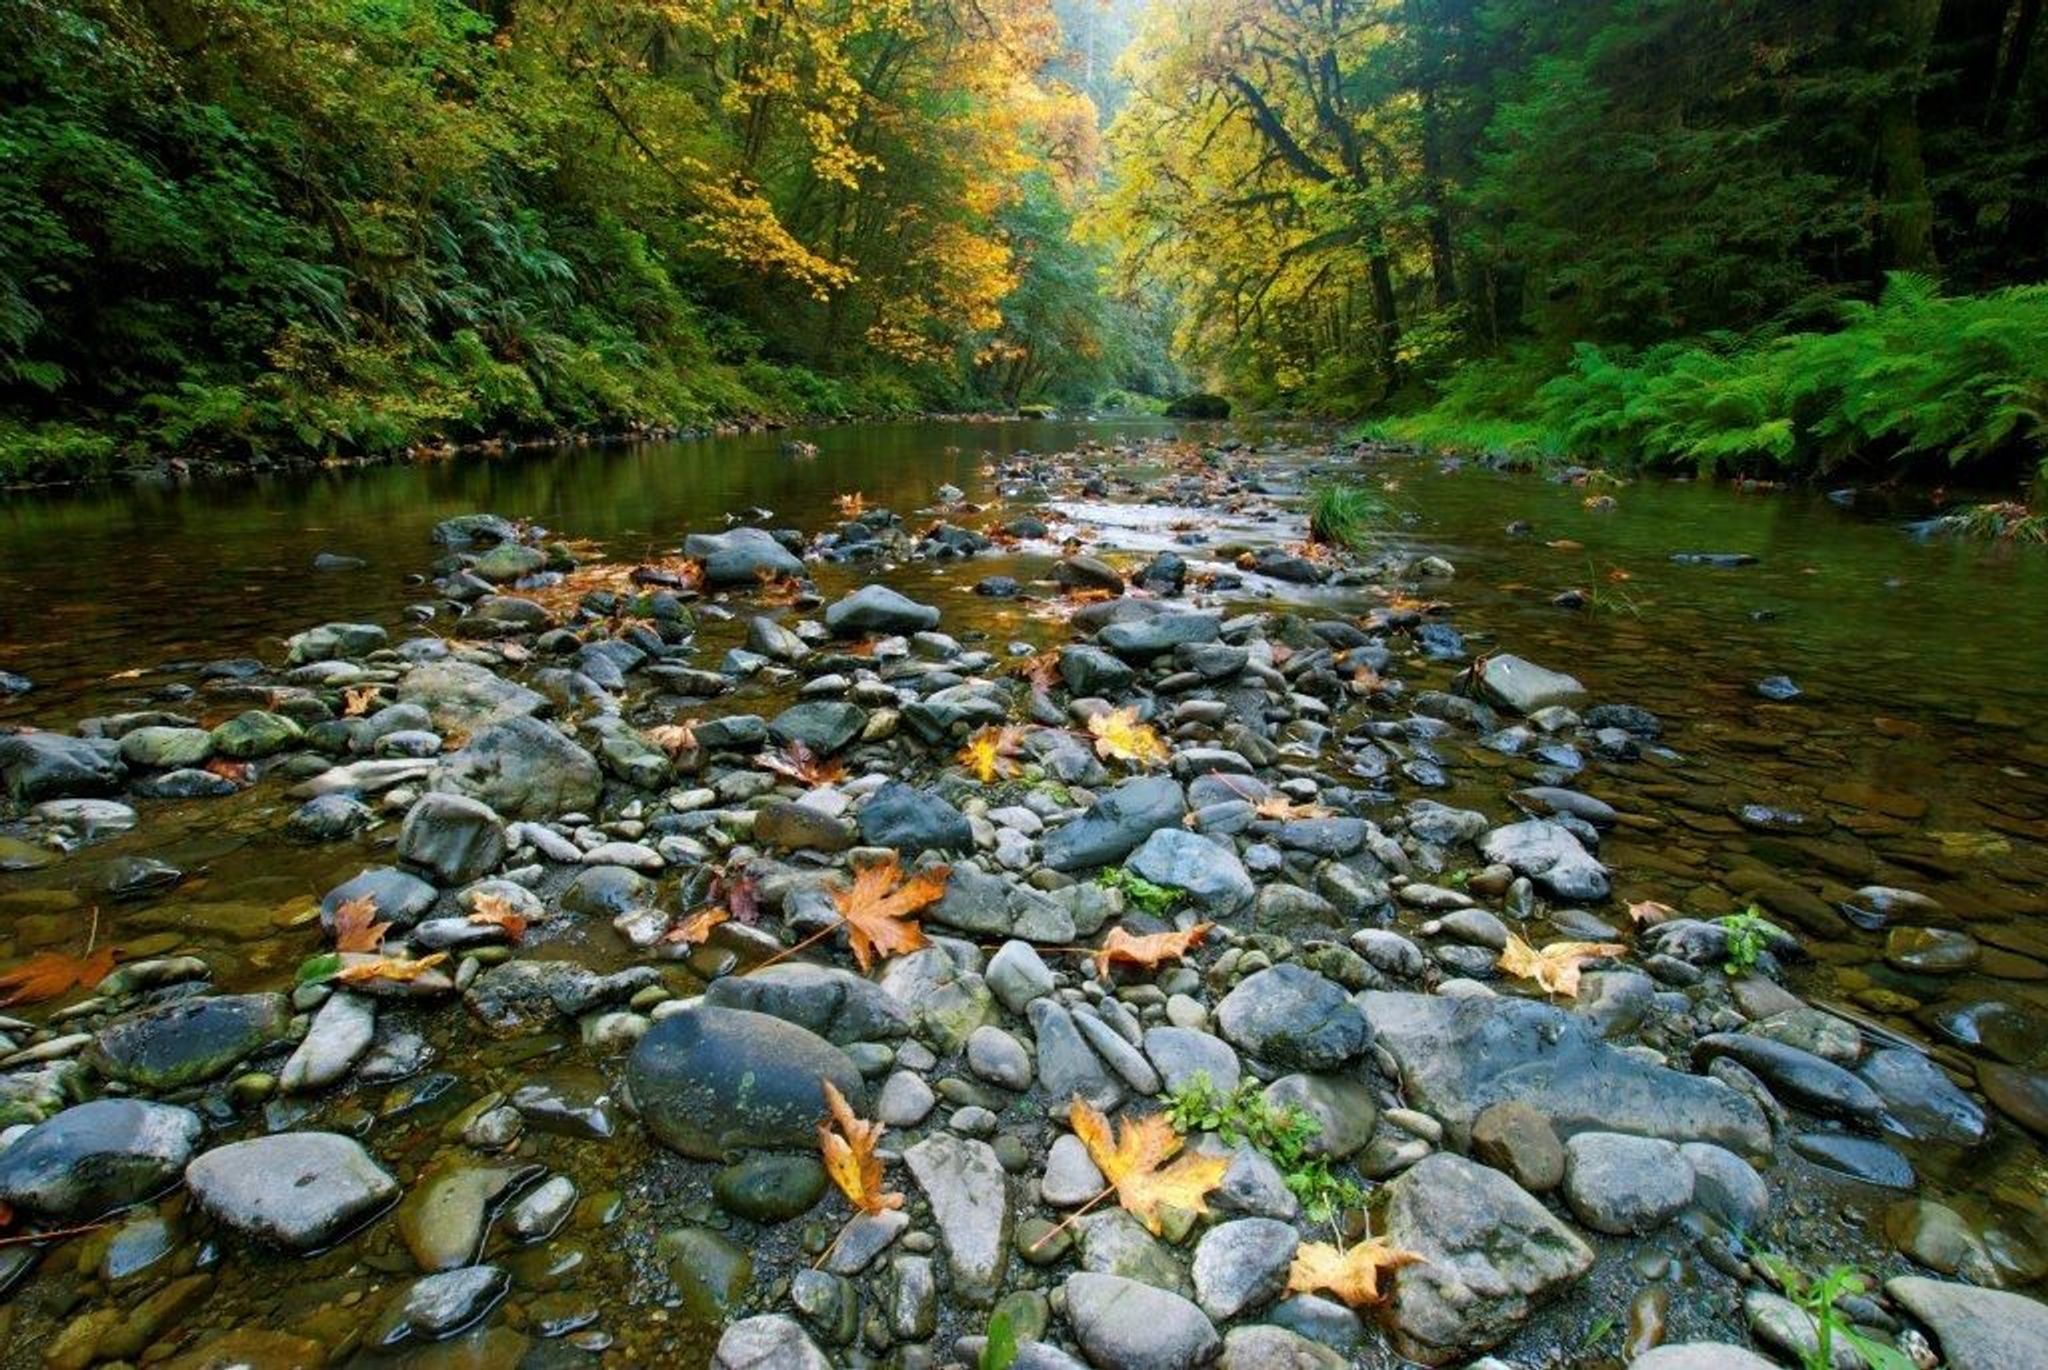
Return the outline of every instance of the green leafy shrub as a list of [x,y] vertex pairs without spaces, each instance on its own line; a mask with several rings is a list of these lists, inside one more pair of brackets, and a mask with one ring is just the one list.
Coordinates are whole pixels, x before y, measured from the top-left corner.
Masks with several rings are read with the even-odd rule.
[[1097,883],[1103,887],[1122,891],[1127,901],[1147,915],[1161,917],[1170,912],[1184,897],[1184,890],[1154,883],[1123,866],[1104,869],[1097,877]]
[[1331,1221],[1338,1213],[1364,1206],[1366,1196],[1362,1184],[1333,1170],[1329,1158],[1309,1151],[1321,1132],[1319,1121],[1296,1106],[1275,1106],[1266,1098],[1257,1081],[1244,1080],[1232,1091],[1219,1090],[1206,1072],[1198,1072],[1166,1097],[1169,1120],[1179,1132],[1214,1131],[1229,1145],[1249,1144],[1273,1161],[1308,1217],[1317,1222]]
[[1373,531],[1387,518],[1388,506],[1376,493],[1362,486],[1342,481],[1328,481],[1311,488],[1308,501],[1308,524],[1310,537],[1313,541],[1357,551],[1368,548]]

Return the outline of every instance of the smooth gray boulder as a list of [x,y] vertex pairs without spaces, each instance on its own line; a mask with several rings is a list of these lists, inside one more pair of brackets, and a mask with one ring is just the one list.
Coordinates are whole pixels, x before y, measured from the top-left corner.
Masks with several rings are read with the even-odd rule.
[[503,719],[475,733],[464,747],[442,758],[429,776],[429,788],[476,799],[508,819],[548,819],[573,811],[588,811],[596,805],[604,784],[599,765],[591,753],[544,721],[521,716]]
[[712,1362],[712,1370],[833,1370],[833,1364],[809,1338],[800,1323],[787,1315],[769,1314],[741,1320],[726,1328],[717,1343]]
[[1306,968],[1289,962],[1247,975],[1217,1007],[1216,1018],[1221,1036],[1246,1053],[1279,1069],[1302,1071],[1331,1071],[1365,1052],[1372,1042],[1372,1030],[1365,1015],[1338,984]]
[[1457,1146],[1468,1144],[1473,1121],[1490,1103],[1519,1099],[1537,1110],[1562,1134],[1609,1130],[1681,1142],[1708,1141],[1749,1157],[1771,1153],[1770,1128],[1756,1102],[1719,1082],[1658,1066],[1604,1043],[1592,1026],[1570,1013],[1535,1001],[1495,997],[1450,997],[1390,992],[1366,992],[1360,1000],[1381,1045],[1398,1065],[1407,1102],[1441,1120]]
[[443,659],[416,666],[401,679],[396,689],[396,701],[424,708],[437,732],[473,732],[505,718],[543,713],[549,706],[545,696],[501,677],[485,667],[457,659]]
[[1165,827],[1152,832],[1125,863],[1133,872],[1154,883],[1182,890],[1202,914],[1227,917],[1252,903],[1258,889],[1228,839],[1217,841],[1179,827]]
[[1225,1321],[1269,1303],[1285,1291],[1300,1236],[1291,1223],[1263,1217],[1252,1217],[1219,1223],[1204,1234],[1196,1247],[1191,1272],[1198,1304],[1214,1320]]
[[1623,1235],[1649,1232],[1675,1216],[1691,1202],[1695,1187],[1695,1173],[1676,1144],[1666,1140],[1605,1132],[1583,1132],[1567,1140],[1564,1194],[1574,1214],[1587,1226],[1604,1233]]
[[872,633],[907,634],[936,629],[942,616],[937,608],[917,602],[885,586],[869,583],[827,607],[824,616],[827,628],[837,636],[855,636]]
[[1537,1306],[1560,1293],[1592,1267],[1594,1251],[1507,1175],[1445,1151],[1424,1158],[1387,1185],[1386,1235],[1392,1246],[1419,1254],[1423,1261],[1398,1270],[1385,1316],[1400,1354],[1432,1366],[1465,1359],[1500,1342],[1522,1325]]
[[1180,1370],[1213,1362],[1222,1344],[1208,1316],[1194,1303],[1166,1290],[1115,1275],[1083,1271],[1069,1276],[1064,1285],[1067,1319],[1090,1364],[1101,1370]]
[[1571,831],[1552,821],[1533,819],[1495,829],[1484,836],[1479,848],[1488,861],[1506,864],[1518,874],[1528,877],[1556,898],[1572,902],[1593,902],[1605,899],[1610,891],[1607,869],[1589,853]]
[[2017,1370],[2018,1366],[2048,1366],[2048,1305],[2026,1295],[1915,1276],[1903,1276],[1886,1281],[1885,1292],[1934,1332],[1948,1370]]
[[509,849],[503,822],[487,804],[458,794],[431,793],[422,796],[407,813],[399,835],[397,854],[402,863],[425,872],[443,886],[465,885],[498,869]]
[[847,970],[789,961],[740,976],[726,976],[712,982],[702,998],[706,1005],[765,1014],[798,1025],[836,1045],[906,1036],[911,1028],[911,1013],[879,985]]
[[1778,1364],[1742,1346],[1716,1342],[1691,1342],[1657,1347],[1631,1360],[1627,1370],[1783,1370]]
[[186,1108],[131,1099],[104,1098],[70,1107],[28,1130],[0,1152],[0,1200],[17,1209],[54,1218],[82,1221],[151,1197],[177,1182],[203,1130],[199,1116]]
[[0,734],[0,792],[25,805],[57,798],[106,795],[119,791],[127,770],[114,740],[78,738],[51,732],[34,731],[16,734]]
[[1179,783],[1164,776],[1139,776],[1122,782],[1095,801],[1083,814],[1046,834],[1041,845],[1045,865],[1059,872],[1113,864],[1122,860],[1157,830],[1179,825],[1187,810],[1185,796]]
[[751,586],[765,578],[805,576],[803,562],[765,530],[751,527],[739,527],[720,534],[690,534],[684,540],[683,555],[702,564],[704,584],[708,587]]
[[1011,1249],[1012,1219],[1007,1177],[993,1149],[988,1144],[941,1132],[907,1149],[902,1159],[929,1201],[949,1263],[954,1296],[977,1308],[991,1306],[1000,1292]]
[[1510,653],[1488,656],[1479,669],[1479,683],[1484,693],[1497,704],[1524,714],[1531,714],[1554,705],[1572,705],[1586,698],[1586,688],[1574,677],[1542,667]]
[[726,1160],[733,1151],[750,1148],[814,1148],[816,1124],[828,1115],[821,1082],[830,1079],[857,1113],[866,1114],[866,1092],[858,1069],[842,1050],[806,1028],[760,1013],[699,1003],[660,1019],[636,1043],[625,1065],[625,1087],[633,1107],[655,1138],[685,1155],[704,1160]]
[[217,1147],[198,1156],[186,1168],[185,1179],[201,1209],[245,1235],[298,1253],[329,1246],[396,1198],[400,1186],[354,1139],[327,1132],[288,1132],[253,1138]]

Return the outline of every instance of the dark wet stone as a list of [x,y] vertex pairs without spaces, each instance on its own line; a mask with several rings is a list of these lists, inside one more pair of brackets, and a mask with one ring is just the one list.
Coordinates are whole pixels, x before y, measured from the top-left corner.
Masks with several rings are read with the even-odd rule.
[[429,788],[475,798],[507,819],[544,819],[594,807],[603,788],[601,771],[593,755],[544,721],[518,715],[492,724],[473,734],[466,745],[440,760],[429,777]]
[[1179,783],[1165,776],[1142,776],[1123,781],[1100,798],[1083,814],[1045,835],[1042,848],[1045,864],[1053,870],[1070,871],[1119,862],[1156,830],[1179,824],[1188,809]]
[[1470,1141],[1473,1156],[1493,1168],[1506,1172],[1522,1187],[1535,1193],[1545,1193],[1558,1187],[1564,1180],[1566,1157],[1564,1147],[1546,1116],[1519,1099],[1504,1099],[1481,1110],[1471,1122]]
[[691,534],[684,540],[683,555],[702,563],[705,584],[710,587],[755,586],[764,577],[803,577],[805,573],[803,562],[765,529],[741,526],[719,534]]
[[144,899],[166,892],[175,887],[184,879],[184,871],[152,857],[125,855],[113,859],[99,881],[99,888],[116,900]]
[[442,885],[455,886],[470,883],[496,870],[504,861],[508,848],[504,825],[495,811],[481,802],[455,794],[431,793],[422,796],[407,814],[398,839],[397,854],[403,863],[425,871]]
[[1791,1146],[1799,1155],[1828,1170],[1878,1186],[1909,1190],[1917,1182],[1910,1162],[1894,1148],[1882,1142],[1834,1133],[1795,1133]]
[[1742,553],[1691,551],[1672,553],[1670,560],[1677,565],[1702,566],[1727,569],[1757,564],[1758,559],[1754,554]]
[[540,1167],[478,1164],[467,1151],[452,1149],[440,1153],[421,1173],[398,1206],[394,1221],[399,1237],[421,1269],[429,1271],[449,1270],[470,1264],[480,1252],[490,1218],[502,1199],[535,1180],[540,1172]]
[[632,967],[604,976],[572,962],[517,959],[487,969],[463,992],[468,1009],[494,1034],[504,1036],[551,1028],[563,1018],[578,1017],[594,1009],[624,1002],[643,989],[662,983],[660,972],[653,966]]
[[1560,1131],[1603,1130],[1684,1141],[1709,1141],[1748,1156],[1769,1153],[1770,1128],[1754,1102],[1716,1081],[1658,1066],[1602,1042],[1593,1026],[1562,1010],[1528,1000],[1448,997],[1367,991],[1361,1002],[1379,1042],[1399,1065],[1408,1103],[1437,1117],[1460,1144],[1469,1137],[1473,1121],[1489,1104],[1516,1098],[1536,1109]]
[[937,793],[892,780],[881,787],[860,807],[858,817],[861,839],[866,845],[890,847],[909,856],[926,851],[961,852],[973,849],[973,833],[965,814]]
[[1079,643],[1061,649],[1059,666],[1061,677],[1071,693],[1077,696],[1116,697],[1136,680],[1136,672],[1116,656],[1098,647]]
[[32,1128],[0,1152],[0,1198],[15,1209],[70,1220],[89,1219],[153,1196],[178,1181],[203,1129],[198,1115],[185,1108],[130,1099],[98,1099],[69,1108]]
[[1980,1062],[1977,1068],[1978,1082],[1988,1099],[2005,1114],[2038,1137],[2048,1138],[2048,1074],[1992,1062]]
[[713,1180],[713,1193],[721,1206],[735,1215],[760,1223],[778,1223],[797,1217],[813,1208],[825,1193],[828,1177],[816,1157],[798,1154],[763,1152],[751,1154],[717,1172]]
[[1319,1071],[1333,1069],[1363,1053],[1372,1043],[1372,1028],[1344,990],[1334,982],[1298,965],[1286,964],[1259,971],[1238,984],[1215,1010],[1221,1035],[1240,1049],[1276,1067],[1289,1070]]
[[866,711],[851,703],[832,700],[814,700],[797,704],[779,714],[768,723],[768,730],[776,741],[785,744],[801,743],[820,756],[832,754],[845,748],[858,738],[867,720]]
[[1590,855],[1573,832],[1555,821],[1531,820],[1498,828],[1487,834],[1479,846],[1486,859],[1503,863],[1533,880],[1559,899],[1575,902],[1597,901],[1606,898],[1610,888],[1606,868]]
[[510,1286],[510,1274],[497,1266],[481,1265],[438,1273],[416,1281],[394,1300],[368,1338],[376,1346],[392,1346],[411,1338],[433,1341],[445,1339],[477,1322],[504,1297]]
[[16,734],[0,734],[0,789],[20,803],[35,803],[55,798],[107,795],[118,791],[127,772],[116,742],[106,739],[84,739],[51,732],[29,732]]
[[84,1054],[85,1062],[109,1078],[150,1089],[165,1090],[218,1077],[262,1048],[285,1037],[291,1016],[289,1003],[283,994],[212,995],[169,1003],[115,1020],[100,1031]]
[[1858,1068],[1858,1073],[1884,1101],[1887,1127],[1909,1139],[1972,1146],[1985,1139],[1987,1122],[1983,1109],[1923,1053],[1905,1048],[1886,1048],[1873,1052]]
[[1756,1035],[1718,1033],[1699,1039],[1694,1048],[1694,1057],[1702,1066],[1721,1056],[1729,1056],[1765,1080],[1775,1094],[1796,1106],[1853,1121],[1874,1122],[1883,1112],[1882,1100],[1862,1079],[1832,1062],[1793,1046]]
[[324,1132],[291,1132],[253,1138],[219,1147],[198,1156],[186,1169],[186,1180],[201,1208],[245,1235],[295,1251],[315,1250],[329,1245],[388,1204],[397,1194],[400,1186],[351,1138]]
[[289,717],[263,710],[249,710],[215,727],[212,732],[213,749],[221,756],[241,760],[259,759],[273,755],[297,744],[303,736],[301,727]]
[[287,820],[286,831],[293,839],[306,842],[323,842],[343,840],[370,826],[376,819],[373,811],[348,795],[338,793],[320,796],[305,802]]
[[1185,644],[1213,642],[1219,638],[1219,620],[1211,614],[1161,613],[1148,617],[1112,623],[1101,629],[1096,638],[1100,645],[1126,659],[1147,660]]
[[1886,935],[1885,960],[1898,969],[1919,974],[1953,974],[1968,970],[1976,964],[1982,949],[1974,937],[1956,930],[1927,927],[1895,927]]
[[804,1149],[815,1143],[815,1125],[827,1112],[820,1081],[830,1079],[858,1113],[865,1115],[865,1090],[858,1070],[842,1050],[804,1028],[762,1014],[699,1004],[661,1018],[636,1044],[625,1067],[626,1087],[636,1112],[658,1140],[695,1159],[725,1160],[730,1151],[751,1147]]
[[241,787],[225,776],[199,769],[182,769],[144,778],[134,786],[134,793],[142,798],[169,799],[216,798],[236,794]]
[[653,901],[655,886],[648,878],[626,866],[601,864],[587,867],[579,872],[560,898],[563,911],[613,918],[622,913],[649,906]]
[[756,843],[770,850],[840,852],[853,845],[857,834],[855,828],[845,820],[803,803],[776,799],[766,802],[757,810],[752,835]]
[[911,1030],[910,1012],[881,986],[843,969],[791,962],[763,968],[743,976],[726,976],[711,983],[703,998],[707,1005],[760,1013],[797,1025],[837,1045],[902,1037]]
[[432,906],[438,896],[435,888],[417,877],[394,868],[380,867],[367,869],[327,893],[321,904],[322,930],[333,931],[335,912],[342,903],[366,897],[374,902],[377,920],[390,922],[398,932],[409,928]]
[[549,1069],[513,1090],[508,1102],[535,1132],[597,1141],[614,1135],[615,1112],[611,1084],[603,1074],[592,1068],[573,1064]]

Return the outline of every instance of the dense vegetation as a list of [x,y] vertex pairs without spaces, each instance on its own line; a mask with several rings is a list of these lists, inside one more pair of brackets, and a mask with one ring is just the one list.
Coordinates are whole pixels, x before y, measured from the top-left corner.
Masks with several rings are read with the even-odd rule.
[[1097,216],[1128,281],[1173,281],[1183,350],[1213,383],[1254,404],[1338,413],[1393,410],[1392,432],[1625,461],[1810,470],[1853,457],[1967,461],[1988,477],[2038,461],[2048,407],[2048,257],[2048,41],[2038,0],[1273,0],[1202,0],[1155,5],[1130,59],[1134,90],[1112,130],[1116,185]]
[[89,469],[146,452],[381,451],[444,438],[699,422],[723,416],[875,413],[1092,395],[1115,384],[1164,385],[1168,372],[1142,309],[1105,299],[1096,279],[1104,250],[1075,244],[1068,224],[1097,171],[1097,114],[1084,86],[1100,83],[1101,20],[1069,43],[1048,0],[793,0],[770,7],[719,0],[565,0],[0,0],[0,418],[0,475]]

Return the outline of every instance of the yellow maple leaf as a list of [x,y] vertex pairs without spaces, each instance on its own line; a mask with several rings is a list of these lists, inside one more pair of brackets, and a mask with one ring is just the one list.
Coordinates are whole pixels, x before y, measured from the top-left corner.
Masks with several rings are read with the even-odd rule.
[[844,1097],[828,1078],[820,1080],[830,1113],[830,1121],[821,1121],[817,1126],[819,1146],[827,1174],[857,1210],[872,1216],[904,1205],[903,1195],[884,1191],[883,1164],[877,1154],[877,1144],[885,1129],[881,1123],[862,1120],[855,1115]]
[[727,908],[713,906],[700,910],[666,933],[663,940],[669,943],[690,946],[703,944],[715,928],[731,919],[731,914]]
[[849,944],[863,973],[876,961],[902,955],[929,945],[915,914],[943,896],[950,873],[949,866],[934,866],[903,880],[899,860],[893,857],[858,868],[851,888],[833,890],[830,894],[847,927]]
[[1021,768],[1014,758],[1019,754],[1024,733],[1022,729],[1012,726],[986,725],[971,736],[955,758],[983,784],[989,784],[999,778],[1011,778],[1020,773]]
[[332,977],[339,983],[359,983],[374,980],[401,982],[414,981],[448,959],[447,952],[437,952],[423,958],[379,957],[345,966]]
[[1330,816],[1331,811],[1324,806],[1297,803],[1280,794],[1272,794],[1254,804],[1254,812],[1259,818],[1280,821],[1291,821],[1321,818]]
[[1552,943],[1538,951],[1511,932],[1498,962],[1499,968],[1514,976],[1536,980],[1547,992],[1576,998],[1582,963],[1599,957],[1621,955],[1626,949],[1622,944],[1575,941]]
[[1109,1119],[1077,1096],[1070,1103],[1069,1118],[1074,1131],[1116,1194],[1120,1205],[1136,1216],[1155,1236],[1162,1231],[1161,1207],[1170,1206],[1196,1214],[1207,1212],[1205,1195],[1219,1185],[1230,1164],[1230,1157],[1189,1154],[1173,1160],[1183,1142],[1163,1113],[1135,1120],[1125,1117],[1113,1139]]
[[1129,706],[1090,717],[1088,723],[1098,754],[1106,758],[1122,760],[1141,767],[1164,764],[1171,756],[1166,744],[1151,726],[1138,721],[1136,706]]
[[466,921],[476,925],[495,926],[502,929],[510,941],[520,942],[528,925],[527,917],[519,912],[506,896],[490,893],[480,893],[474,900]]
[[1626,907],[1629,915],[1634,922],[1640,926],[1648,926],[1661,923],[1678,915],[1678,910],[1661,902],[1652,900],[1630,901]]
[[1393,1247],[1384,1237],[1369,1237],[1346,1250],[1321,1242],[1303,1243],[1297,1250],[1289,1275],[1288,1290],[1294,1293],[1331,1292],[1353,1308],[1380,1302],[1387,1296],[1379,1287],[1379,1274],[1426,1260],[1419,1254]]

